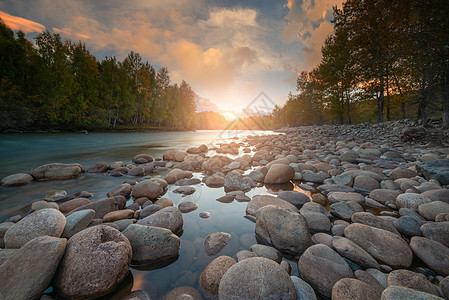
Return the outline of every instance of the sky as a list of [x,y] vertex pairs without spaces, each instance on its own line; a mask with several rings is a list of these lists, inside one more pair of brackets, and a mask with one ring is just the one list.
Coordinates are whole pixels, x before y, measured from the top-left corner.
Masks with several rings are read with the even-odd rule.
[[321,56],[320,49],[327,35],[332,32],[332,5],[341,6],[342,0],[247,0],[243,1],[227,0],[126,0],[1,0],[0,5],[0,18],[14,30],[23,30],[29,38],[44,30],[60,34],[64,38],[85,42],[89,50],[100,60],[107,56],[115,56],[121,60],[131,51],[135,51],[157,68],[164,65],[169,69],[172,83],[185,79],[201,97],[208,98],[222,110],[238,112],[248,106],[263,91],[273,104],[283,104],[289,92],[295,92],[296,75],[304,70],[310,70],[320,62]]

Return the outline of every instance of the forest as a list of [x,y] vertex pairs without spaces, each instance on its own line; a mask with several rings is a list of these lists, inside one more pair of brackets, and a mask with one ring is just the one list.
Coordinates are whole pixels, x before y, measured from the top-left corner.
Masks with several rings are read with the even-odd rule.
[[442,118],[443,127],[449,128],[449,5],[447,0],[347,0],[341,8],[333,7],[333,20],[334,32],[327,37],[322,48],[322,58],[320,63],[310,71],[304,71],[299,74],[297,80],[297,94],[289,94],[286,104],[275,108],[272,115],[273,127],[292,126],[332,123],[347,124],[366,122],[381,122],[409,118],[418,118],[425,126],[429,117],[437,116]]
[[143,60],[139,54],[132,51],[121,62],[114,57],[106,57],[100,62],[91,54],[83,42],[73,42],[67,39],[63,40],[60,35],[45,31],[37,35],[34,47],[20,31],[15,34],[8,26],[0,21],[0,128],[62,130],[93,129],[162,128],[185,129],[191,128],[194,122],[199,123],[204,116],[195,116],[194,92],[188,83],[184,81],[180,84],[171,84],[168,69],[164,66],[157,70],[148,62]]

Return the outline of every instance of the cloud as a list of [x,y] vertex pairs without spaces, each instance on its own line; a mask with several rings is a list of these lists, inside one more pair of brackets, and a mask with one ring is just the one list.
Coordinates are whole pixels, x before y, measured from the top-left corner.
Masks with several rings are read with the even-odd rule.
[[41,32],[45,30],[45,26],[36,22],[23,18],[15,16],[13,16],[4,12],[0,11],[0,17],[7,26],[14,30],[20,30],[26,33]]

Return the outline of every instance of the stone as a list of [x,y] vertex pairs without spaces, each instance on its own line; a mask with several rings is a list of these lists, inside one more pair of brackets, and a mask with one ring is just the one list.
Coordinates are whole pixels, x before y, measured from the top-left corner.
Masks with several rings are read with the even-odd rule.
[[204,247],[205,251],[208,256],[212,256],[216,254],[222,250],[226,245],[231,238],[231,236],[229,233],[221,232],[218,232],[208,235],[204,241]]
[[10,187],[15,186],[20,186],[25,185],[32,181],[33,181],[33,177],[29,174],[25,173],[16,173],[18,174],[13,174],[2,178],[1,183],[2,185]]
[[304,280],[312,286],[317,293],[326,298],[330,298],[332,293],[332,288],[337,281],[343,278],[353,278],[353,273],[350,267],[344,259],[336,252],[327,246],[320,244],[307,248],[298,261],[298,271],[302,278]]
[[394,268],[409,268],[412,262],[413,254],[407,243],[398,235],[385,230],[380,229],[362,224],[354,223],[344,229],[345,237],[351,240],[360,246],[380,263],[388,265]]
[[311,286],[308,283],[296,276],[291,276],[291,280],[292,280],[296,290],[297,300],[317,300],[317,298],[315,292]]
[[257,244],[253,244],[250,249],[254,253],[260,257],[264,257],[272,260],[278,263],[281,263],[283,257],[281,253],[279,251],[272,247],[264,245]]
[[417,220],[411,216],[403,216],[398,219],[394,220],[393,224],[400,233],[404,235],[409,237],[414,236],[421,236],[422,234],[419,224]]
[[375,277],[366,271],[362,270],[357,270],[354,272],[355,278],[369,285],[380,294],[382,293],[385,288]]
[[395,168],[395,169],[391,171],[388,175],[392,180],[394,180],[402,178],[411,178],[417,176],[418,174],[409,169],[399,168]]
[[348,174],[344,174],[344,173],[339,175],[333,176],[331,177],[334,184],[339,185],[348,186],[352,186],[353,184],[353,177]]
[[109,197],[120,196],[124,196],[125,198],[129,198],[132,191],[132,187],[131,185],[127,183],[123,183],[115,188],[106,195]]
[[195,203],[191,201],[184,201],[179,204],[178,207],[182,213],[186,213],[191,212],[197,209],[198,209],[198,205]]
[[65,254],[59,266],[57,274],[55,276],[55,285],[58,289],[60,296],[67,298],[96,298],[105,295],[114,290],[119,283],[123,280],[128,272],[132,256],[132,249],[130,243],[126,237],[117,230],[105,225],[98,225],[86,229],[76,234],[68,241]]
[[257,254],[247,250],[242,250],[238,252],[237,251],[236,258],[238,262],[239,262],[245,259],[247,259],[253,257],[258,257],[258,255]]
[[202,288],[209,293],[213,295],[217,295],[219,291],[219,287],[221,279],[228,269],[236,263],[234,259],[228,256],[219,256],[212,261],[201,274],[200,279],[200,283]]
[[175,160],[176,154],[179,151],[172,149],[165,151],[163,155],[163,160],[171,161]]
[[63,254],[66,247],[67,240],[59,238],[47,236],[41,236],[31,240],[24,244],[22,248],[18,250],[12,255],[1,265],[0,280],[0,299],[38,299],[48,287],[56,271]]
[[20,250],[18,249],[0,249],[0,265],[1,265],[10,257],[18,251]]
[[258,210],[256,214],[256,225],[255,232],[257,237],[265,243],[271,245],[280,251],[295,255],[301,255],[312,243],[308,225],[304,217],[298,213],[285,209],[280,208],[273,206],[265,206]]
[[169,230],[168,229],[150,226],[145,226],[137,224],[131,224],[123,231],[123,235],[129,240],[132,248],[132,259],[131,263],[135,265],[141,265],[168,259],[179,255],[180,245],[180,239]]
[[15,224],[16,223],[10,222],[2,222],[4,223],[0,223],[0,248],[5,248],[5,246],[4,237],[7,230]]
[[136,221],[136,219],[126,219],[122,220],[118,220],[113,223],[118,226],[119,231],[123,232],[128,226],[135,223]]
[[431,269],[437,273],[444,276],[449,276],[449,249],[440,243],[429,239],[424,237],[418,237],[414,236],[410,242],[410,246],[414,254],[418,257]]
[[49,202],[44,200],[40,200],[40,201],[33,202],[31,208],[35,211],[42,209],[48,208],[52,208],[58,210],[59,210],[59,207],[57,203],[53,202]]
[[60,203],[59,206],[59,210],[63,213],[68,213],[77,208],[88,204],[92,202],[89,199],[85,198],[76,198],[63,203]]
[[293,168],[288,165],[280,164],[275,164],[270,167],[264,179],[264,183],[269,184],[281,184],[289,182],[292,180],[295,174]]
[[348,239],[343,237],[337,237],[337,236],[333,238],[332,243],[333,248],[343,257],[348,259],[352,261],[360,266],[365,269],[370,268],[380,269],[380,266],[376,260],[368,253],[364,250],[360,246]]
[[25,217],[16,223],[7,230],[4,237],[5,245],[6,248],[20,248],[28,242],[37,237],[43,236],[60,237],[66,224],[66,219],[60,211],[50,208],[39,210]]
[[372,190],[369,194],[369,198],[370,198],[378,202],[383,204],[390,203],[395,203],[397,197],[401,194],[399,191],[387,189],[374,189],[376,190]]
[[444,202],[449,203],[449,189],[433,189],[435,190],[426,191],[422,193],[424,195],[429,198],[433,201],[440,201]]
[[154,204],[150,204],[150,205],[144,207],[140,212],[139,218],[142,219],[149,216],[162,209],[162,207],[158,205]]
[[447,300],[449,297],[449,275],[442,280],[440,281],[439,286],[443,294],[446,298]]
[[116,211],[124,208],[126,204],[126,200],[125,197],[121,196],[114,196],[116,197],[112,197],[98,201],[93,202],[79,207],[75,209],[71,210],[70,214],[71,213],[82,210],[87,209],[92,209],[96,212],[94,218],[98,218],[102,219],[106,214],[112,211]]
[[416,164],[416,168],[418,172],[424,176],[428,180],[432,179],[436,179],[439,183],[445,185],[449,185],[449,159],[438,159],[429,162],[425,162]]
[[327,194],[331,192],[355,192],[355,189],[351,187],[343,185],[331,184],[324,184],[319,186],[316,188],[324,194]]
[[205,211],[201,212],[199,214],[200,217],[205,219],[210,217],[210,213]]
[[326,215],[320,213],[310,212],[301,213],[301,214],[305,219],[311,232],[330,232],[331,228],[331,223],[329,219]]
[[132,193],[133,198],[136,199],[142,197],[146,197],[150,199],[150,200],[154,200],[155,199],[164,193],[164,187],[160,183],[155,181],[151,179],[147,179],[147,180],[142,181],[133,186]]
[[278,193],[277,197],[290,203],[298,208],[302,207],[305,203],[310,202],[310,199],[306,194],[295,191],[283,191]]
[[246,192],[251,190],[255,185],[254,181],[251,178],[247,177],[243,177],[233,172],[229,172],[225,177],[225,182],[224,184],[225,192],[236,191],[242,191]]
[[49,163],[51,164],[46,164],[39,167],[31,171],[31,175],[34,179],[38,181],[55,180],[69,179],[78,177],[82,171],[82,166],[79,164]]
[[225,178],[217,175],[213,175],[211,176],[207,176],[204,181],[207,186],[213,188],[223,187],[225,182]]
[[400,299],[415,300],[442,300],[442,298],[427,293],[414,290],[409,288],[397,286],[389,286],[389,287],[385,289],[382,293],[381,298],[383,300],[396,300]]
[[64,238],[70,239],[72,236],[79,232],[83,230],[87,227],[94,217],[95,213],[95,211],[91,209],[88,209],[84,210],[78,211],[66,217],[66,224],[63,232],[61,236]]
[[179,187],[172,191],[175,193],[183,194],[184,196],[193,194],[197,190],[194,187],[190,186],[183,186]]
[[294,212],[298,212],[298,210],[295,206],[290,203],[286,201],[270,195],[257,195],[252,198],[252,199],[247,205],[246,210],[246,214],[253,216],[255,216],[257,211],[261,208],[268,205],[272,205],[281,208],[293,211]]
[[148,226],[162,227],[163,228],[170,229],[174,234],[178,234],[182,231],[183,223],[183,219],[181,211],[176,207],[166,207],[138,221],[137,224]]
[[326,233],[317,233],[312,236],[312,240],[313,244],[323,244],[333,249],[333,244],[332,246],[333,239],[334,238],[330,235]]
[[351,220],[351,221],[355,223],[359,223],[374,227],[381,229],[386,230],[399,235],[399,233],[393,224],[393,223],[367,212],[357,212],[352,215]]
[[195,288],[188,286],[182,286],[176,288],[172,290],[165,296],[164,300],[202,300],[203,298],[199,292]]
[[361,299],[368,300],[377,300],[381,298],[381,294],[369,285],[359,280],[351,278],[343,278],[336,282],[332,289],[332,299],[335,300]]
[[428,280],[425,275],[408,270],[404,269],[396,270],[389,273],[388,278],[388,286],[400,286],[410,288],[419,291],[424,292],[438,296],[439,296],[439,292],[437,287]]
[[153,161],[154,159],[151,155],[145,154],[139,154],[135,156],[134,156],[132,160],[135,163],[148,163]]
[[359,212],[363,212],[364,210],[362,206],[358,203],[353,201],[349,201],[345,202],[338,202],[331,205],[330,206],[330,213],[338,218],[349,221],[354,213]]
[[119,210],[110,212],[106,214],[103,218],[103,222],[113,222],[119,220],[132,218],[134,215],[134,211],[130,209],[122,209],[124,210]]
[[433,201],[431,202],[422,204],[418,206],[418,213],[426,219],[431,221],[435,221],[435,217],[440,213],[449,213],[449,203],[444,202],[440,201]]
[[241,299],[269,299],[273,300],[277,299],[292,300],[296,300],[296,290],[294,285],[287,272],[278,264],[271,260],[265,258],[258,257],[246,259],[231,266],[223,276],[220,282],[218,295],[220,300]]
[[432,222],[425,224],[423,224],[420,228],[421,231],[423,236],[440,243],[447,247],[449,247],[449,222],[445,221],[447,222],[440,222],[436,223]]
[[174,204],[173,201],[169,198],[164,197],[159,199],[154,202],[154,205],[157,205],[163,208],[167,207],[171,207],[175,205]]
[[184,179],[185,177],[184,171],[180,169],[172,169],[164,178],[164,179],[168,184],[172,184],[179,180]]
[[410,208],[416,211],[417,211],[419,206],[422,204],[431,202],[431,199],[421,194],[411,193],[405,193],[398,196],[397,197],[395,203],[398,208]]
[[99,162],[94,165],[89,167],[86,171],[88,173],[103,173],[107,171],[108,169],[108,164],[105,162]]
[[346,161],[352,163],[357,162],[358,158],[359,158],[359,154],[357,152],[353,151],[348,151],[340,155],[340,161]]
[[221,155],[214,155],[208,159],[203,163],[202,167],[206,172],[213,173],[220,171],[221,169],[233,161],[229,158]]
[[255,182],[263,182],[265,175],[265,174],[259,171],[256,170],[249,172],[248,177],[250,178]]
[[354,180],[353,187],[356,191],[366,192],[370,192],[373,190],[381,188],[379,182],[375,179],[369,176],[363,175],[358,175]]
[[343,201],[353,201],[358,203],[362,205],[365,203],[365,197],[358,193],[350,192],[332,192],[328,194],[328,198],[330,203],[342,202]]

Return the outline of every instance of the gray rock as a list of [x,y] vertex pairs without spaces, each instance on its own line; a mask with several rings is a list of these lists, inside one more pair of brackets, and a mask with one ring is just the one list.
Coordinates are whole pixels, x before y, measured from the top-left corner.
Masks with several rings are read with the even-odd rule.
[[191,201],[184,201],[179,204],[178,207],[182,213],[187,213],[196,210],[198,207],[199,206],[195,203]]
[[424,292],[438,296],[439,296],[439,292],[437,287],[433,284],[422,274],[418,273],[409,270],[403,269],[398,270],[391,271],[388,277],[388,286],[400,286],[410,288],[419,291]]
[[344,232],[346,238],[351,240],[360,246],[380,263],[388,265],[394,268],[409,268],[412,262],[413,254],[408,244],[398,235],[391,232],[362,224],[354,223],[346,228]]
[[261,172],[256,170],[249,172],[248,177],[250,178],[255,182],[263,182],[265,176],[266,175]]
[[137,224],[131,224],[123,232],[123,234],[130,242],[132,249],[132,259],[131,263],[137,265],[146,264],[175,257],[179,255],[180,243],[180,239],[169,230],[168,229],[150,226],[145,226]]
[[79,164],[73,164],[53,163],[49,163],[51,164],[46,164],[39,167],[31,171],[31,174],[35,180],[42,181],[51,180],[55,180],[68,179],[77,177],[81,174],[82,170],[82,166]]
[[4,223],[0,223],[0,248],[5,248],[5,246],[4,237],[7,230],[15,224],[12,222],[2,222]]
[[332,299],[335,300],[360,299],[369,300],[376,300],[380,299],[381,294],[374,289],[369,285],[359,280],[351,278],[343,278],[336,282],[332,289]]
[[119,196],[123,196],[128,199],[132,191],[132,189],[131,185],[127,183],[123,183],[115,188],[106,195],[109,197]]
[[0,249],[0,265],[2,265],[7,259],[18,251],[20,250],[18,249]]
[[330,213],[338,218],[349,221],[354,213],[359,212],[363,212],[364,210],[362,206],[358,203],[353,201],[350,201],[346,202],[339,202],[335,203],[330,206]]
[[162,209],[138,221],[137,224],[148,226],[162,227],[163,228],[170,229],[175,235],[181,232],[183,225],[183,219],[181,211],[178,208],[170,206]]
[[440,281],[439,286],[443,294],[446,298],[447,300],[449,297],[449,275],[442,280]]
[[431,199],[421,194],[409,193],[403,193],[405,194],[400,194],[396,199],[396,206],[399,208],[410,208],[416,211],[417,211],[419,206],[422,204],[426,203],[431,202]]
[[392,223],[386,220],[367,212],[357,212],[352,215],[351,220],[351,221],[355,223],[359,223],[374,227],[381,229],[386,230],[399,235],[399,233],[395,227]]
[[219,291],[219,287],[221,279],[228,269],[236,263],[234,259],[228,256],[219,256],[211,262],[209,264],[206,268],[201,274],[200,279],[201,286],[204,290],[213,295],[217,295]]
[[254,253],[260,257],[264,257],[272,260],[278,263],[281,263],[282,259],[282,255],[279,251],[272,247],[264,245],[257,244],[253,244],[250,249]]
[[410,246],[414,254],[418,257],[431,269],[437,273],[444,276],[449,276],[449,249],[440,243],[436,241],[431,240],[424,237],[415,237],[417,236],[411,238]]
[[427,179],[436,179],[440,184],[447,185],[449,184],[449,159],[438,159],[430,162],[418,163],[416,166],[417,171],[421,174]]
[[257,257],[259,256],[255,253],[247,250],[242,250],[238,252],[237,251],[236,257],[238,262],[243,261],[241,260],[247,259],[253,257]]
[[295,206],[299,208],[303,206],[305,203],[310,202],[310,199],[306,194],[295,191],[283,191],[278,193],[277,197],[290,203]]
[[51,208],[59,210],[59,208],[58,204],[54,202],[50,202],[42,200],[34,202],[33,201],[31,208],[35,211],[42,209],[49,208]]
[[354,180],[353,187],[356,191],[366,192],[370,192],[373,190],[381,188],[379,182],[375,179],[369,176],[363,175],[358,175]]
[[400,299],[415,300],[442,300],[442,298],[427,293],[414,290],[409,288],[397,286],[390,286],[384,290],[381,296],[381,300],[396,300]]
[[179,187],[172,191],[175,193],[183,194],[184,196],[193,194],[197,190],[194,187],[190,186],[183,186]]
[[236,191],[242,191],[246,192],[251,190],[255,185],[254,181],[251,178],[247,177],[243,177],[233,172],[229,172],[225,177],[225,181],[224,186],[225,192]]
[[317,298],[313,289],[308,283],[296,276],[291,276],[291,280],[293,281],[296,291],[297,296],[296,300],[317,300]]
[[0,280],[0,299],[38,299],[48,287],[53,276],[64,253],[67,241],[63,239],[47,236],[41,236],[31,240],[24,245],[11,256],[1,265]]
[[153,214],[162,209],[162,206],[154,204],[151,204],[143,208],[140,212],[140,214],[139,218],[142,219],[143,219]]
[[294,212],[298,212],[298,210],[295,206],[290,203],[286,201],[270,195],[257,195],[252,198],[252,199],[247,205],[246,210],[246,214],[253,216],[256,216],[256,212],[261,208],[268,205],[272,205],[277,207],[280,208],[286,209]]
[[377,269],[372,268],[368,268],[367,270],[366,268],[366,272],[373,276],[383,287],[384,288],[386,288],[388,285],[387,281],[388,277],[388,275]]
[[133,186],[132,193],[133,198],[136,199],[142,197],[146,197],[152,200],[156,199],[164,193],[164,184],[160,182],[156,181],[152,179],[147,179]]
[[317,233],[312,236],[312,240],[313,244],[323,244],[333,249],[333,244],[332,246],[333,238],[331,235],[324,233]]
[[330,192],[328,196],[329,202],[332,203],[340,202],[345,201],[353,201],[358,203],[362,205],[365,203],[365,197],[360,194],[352,192]]
[[310,212],[305,212],[300,214],[304,216],[311,232],[325,232],[329,233],[331,228],[331,223],[329,219],[326,215],[320,213]]
[[[202,300],[203,298],[199,292],[195,288],[188,286],[182,286],[176,288],[171,291],[165,296],[164,300]],[[136,299],[134,300],[138,300],[140,299]],[[150,300],[149,297],[148,300]]]
[[332,243],[334,249],[343,257],[348,259],[352,261],[360,266],[365,269],[370,268],[380,269],[380,266],[374,258],[362,248],[360,246],[348,239],[343,237],[334,237]]
[[440,213],[449,213],[449,203],[444,202],[440,201],[433,201],[431,202],[422,204],[418,206],[418,213],[426,219],[431,221],[435,221],[435,217]]
[[118,220],[114,222],[118,227],[119,231],[123,232],[128,226],[135,223],[136,221],[136,219],[126,219],[122,220]]
[[420,228],[421,231],[423,236],[435,241],[436,241],[447,247],[449,247],[449,222],[441,222],[435,223],[431,222],[423,225]]
[[304,217],[298,213],[272,206],[265,206],[257,211],[256,218],[256,225],[255,232],[257,237],[261,239],[265,243],[271,245],[280,251],[296,255],[302,254],[312,243],[307,223]]
[[60,237],[66,224],[66,219],[60,211],[48,208],[37,211],[27,216],[9,228],[6,232],[4,238],[6,248],[20,248],[28,242],[37,237],[44,236]]
[[401,194],[399,191],[388,189],[374,189],[376,190],[372,190],[369,194],[369,198],[370,198],[378,202],[383,204],[390,203],[395,203],[397,197]]
[[231,236],[229,233],[221,232],[217,232],[211,234],[207,236],[204,242],[204,245],[205,251],[207,255],[212,256],[216,254],[223,249],[231,238]]
[[419,224],[417,220],[411,216],[403,216],[398,219],[395,220],[393,224],[400,233],[404,235],[409,237],[414,236],[420,236],[422,235]]
[[55,276],[55,285],[58,289],[60,296],[67,298],[96,298],[105,295],[114,290],[119,283],[123,280],[128,272],[132,256],[132,249],[130,243],[126,237],[117,230],[105,225],[100,225],[88,228],[76,234],[68,241],[65,254],[59,266],[57,274]]
[[257,257],[246,259],[230,267],[223,276],[220,282],[219,289],[219,299],[223,300],[238,299],[265,299],[278,300],[276,299],[292,300],[296,300],[296,290],[294,285],[288,274],[280,265],[269,259]]
[[263,181],[267,184],[281,184],[286,183],[293,179],[295,174],[293,168],[288,165],[280,164],[273,164],[268,171]]
[[75,212],[66,217],[66,224],[63,232],[61,236],[64,238],[70,239],[72,236],[79,232],[83,230],[87,227],[94,217],[95,213],[95,211],[91,209],[85,209],[87,210],[83,210]]
[[382,293],[385,288],[375,277],[366,271],[362,270],[356,270],[354,273],[355,277],[359,280],[369,285],[380,294]]
[[329,184],[325,184],[317,187],[317,189],[321,191],[325,194],[327,194],[331,192],[355,192],[355,189],[351,187],[343,185]]
[[0,183],[3,185],[8,186],[19,186],[28,184],[29,182],[33,181],[33,177],[29,174],[25,173],[18,173],[16,174],[10,175],[3,178]]
[[319,244],[307,248],[298,261],[298,271],[302,278],[313,287],[315,291],[323,297],[330,298],[332,293],[332,288],[336,282],[342,278],[352,278],[353,274],[351,269],[344,259],[336,252],[327,246]]
[[80,206],[70,211],[72,212],[69,213],[73,213],[77,211],[88,209],[92,209],[96,212],[94,218],[103,218],[106,214],[110,212],[119,210],[124,208],[126,204],[126,200],[125,197],[121,196],[114,196],[116,197],[111,197],[103,200],[97,201]]

